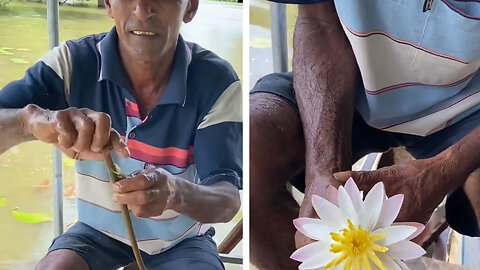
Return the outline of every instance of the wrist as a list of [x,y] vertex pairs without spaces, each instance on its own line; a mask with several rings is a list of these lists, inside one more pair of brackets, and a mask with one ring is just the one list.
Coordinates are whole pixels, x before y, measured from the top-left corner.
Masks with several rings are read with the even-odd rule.
[[30,104],[25,107],[19,110],[19,114],[18,115],[20,124],[21,122],[21,127],[20,131],[23,136],[28,138],[30,137],[34,138],[33,130],[31,124],[31,120],[34,116],[35,115],[40,114],[43,109],[35,105],[31,104]]
[[183,210],[181,210],[184,203],[183,196],[181,192],[180,184],[181,178],[172,175],[168,177],[168,192],[169,192],[166,205],[166,209],[170,209],[180,213]]
[[447,194],[463,184],[467,178],[470,172],[467,172],[467,169],[461,164],[461,160],[457,153],[449,148],[436,156],[431,158],[435,165],[433,169],[441,174],[441,176],[436,178],[438,180],[436,184],[443,187],[444,193]]

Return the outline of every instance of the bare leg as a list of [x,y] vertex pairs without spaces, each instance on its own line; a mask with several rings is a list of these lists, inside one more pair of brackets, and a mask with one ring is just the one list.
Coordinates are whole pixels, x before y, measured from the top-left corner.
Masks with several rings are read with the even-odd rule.
[[60,249],[61,250],[56,250],[50,253],[40,261],[38,265],[36,266],[35,270],[88,270],[90,269],[86,261],[82,257],[72,250]]
[[286,189],[286,183],[293,178],[304,169],[304,145],[302,127],[298,112],[286,101],[274,95],[265,93],[255,93],[250,96],[250,254],[252,263],[262,270],[270,270],[297,269],[299,264],[289,258],[295,249],[294,237],[295,231],[292,220],[298,217],[299,206]]
[[465,193],[470,201],[476,215],[477,222],[477,226],[479,226],[480,228],[480,195],[479,197],[480,191],[480,169],[477,169],[477,170],[470,174],[466,181],[464,185],[464,189]]

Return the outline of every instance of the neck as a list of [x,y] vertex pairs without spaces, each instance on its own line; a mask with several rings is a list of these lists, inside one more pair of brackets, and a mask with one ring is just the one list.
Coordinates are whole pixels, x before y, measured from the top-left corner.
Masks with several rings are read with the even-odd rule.
[[171,72],[176,45],[156,57],[157,58],[146,59],[140,56],[131,54],[126,50],[122,50],[120,45],[120,56],[127,76],[130,82],[131,89],[130,90],[137,102],[142,116],[148,111],[155,107],[165,91]]

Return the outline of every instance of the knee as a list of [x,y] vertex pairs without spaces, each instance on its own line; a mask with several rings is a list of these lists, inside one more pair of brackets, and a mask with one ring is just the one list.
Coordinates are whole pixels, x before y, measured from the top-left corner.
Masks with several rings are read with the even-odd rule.
[[268,191],[278,187],[284,187],[286,182],[292,178],[302,170],[304,166],[304,145],[302,127],[298,112],[286,101],[279,97],[271,94],[263,93],[255,93],[250,96],[250,182],[251,190],[250,195],[252,199],[268,199]]
[[58,250],[50,253],[37,264],[35,270],[88,270],[90,269],[87,263],[81,256],[70,250]]

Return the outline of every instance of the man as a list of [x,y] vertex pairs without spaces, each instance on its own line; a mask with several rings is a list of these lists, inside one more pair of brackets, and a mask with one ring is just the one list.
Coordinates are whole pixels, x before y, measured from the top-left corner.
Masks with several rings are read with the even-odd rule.
[[[54,144],[70,157],[76,159],[78,222],[64,234],[54,240],[45,258],[38,264],[36,269],[77,269],[108,270],[127,265],[135,260],[118,204],[127,204],[133,215],[133,226],[147,269],[197,269],[201,270],[224,269],[212,237],[215,231],[208,223],[229,222],[240,208],[239,188],[242,184],[242,148],[241,89],[238,77],[228,63],[212,53],[193,43],[185,42],[179,34],[180,24],[192,21],[198,6],[198,0],[159,1],[149,0],[105,0],[108,14],[115,20],[115,27],[107,34],[93,35],[61,44],[28,70],[24,78],[7,85],[0,93],[1,154],[13,145],[32,140],[38,140]],[[101,153],[107,145],[113,145],[113,158],[127,176],[112,187]]]
[[[478,92],[480,88],[480,24],[477,1],[426,1],[366,0],[334,1],[291,1],[298,4],[298,16],[294,34],[293,75],[288,73],[268,75],[257,82],[250,97],[251,209],[251,254],[253,263],[262,269],[296,269],[299,264],[289,259],[293,251],[310,242],[308,238],[295,231],[291,221],[297,217],[314,217],[311,201],[312,194],[325,196],[328,185],[339,186],[352,176],[361,189],[368,191],[376,182],[383,181],[388,195],[403,193],[405,198],[398,220],[425,222],[445,196],[450,195],[446,205],[448,222],[453,229],[471,236],[479,236],[480,212],[480,174],[476,170],[480,165],[480,127],[480,101]],[[349,172],[352,163],[367,153],[384,151],[402,144],[418,160],[369,172]],[[306,193],[300,208],[284,187],[290,181]]]

